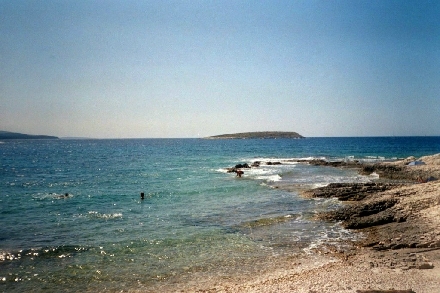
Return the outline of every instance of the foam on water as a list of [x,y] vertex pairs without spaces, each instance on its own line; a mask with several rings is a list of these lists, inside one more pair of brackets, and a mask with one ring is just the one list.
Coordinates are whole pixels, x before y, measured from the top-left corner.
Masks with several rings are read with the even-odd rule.
[[[243,168],[244,173],[243,177],[250,179],[259,180],[263,181],[263,184],[278,183],[289,184],[308,185],[313,188],[325,186],[334,182],[366,182],[376,178],[374,175],[366,176],[357,174],[357,172],[352,170],[343,170],[332,168],[316,166],[312,166],[298,162],[301,160],[311,160],[315,159],[324,160],[328,160],[323,157],[291,158],[271,158],[257,157],[259,158],[246,159],[242,158],[240,162],[246,162],[249,166],[254,162],[260,162],[259,167]],[[226,173],[227,168],[218,169],[219,172]]]
[[90,211],[85,215],[79,215],[79,217],[88,217],[94,219],[94,218],[99,219],[105,219],[105,220],[109,219],[113,219],[122,218],[122,213],[116,213],[110,214],[100,213],[96,211]]

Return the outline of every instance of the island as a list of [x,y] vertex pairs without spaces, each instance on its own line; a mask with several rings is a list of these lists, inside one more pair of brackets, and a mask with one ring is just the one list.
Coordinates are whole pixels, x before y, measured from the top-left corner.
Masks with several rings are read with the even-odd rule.
[[207,139],[297,139],[304,138],[304,137],[296,132],[292,132],[270,131],[266,131],[264,132],[249,132],[230,134],[225,134],[206,137],[204,138]]
[[15,139],[59,139],[59,138],[55,136],[41,135],[35,135],[25,134],[13,132],[4,131],[0,131],[0,140]]

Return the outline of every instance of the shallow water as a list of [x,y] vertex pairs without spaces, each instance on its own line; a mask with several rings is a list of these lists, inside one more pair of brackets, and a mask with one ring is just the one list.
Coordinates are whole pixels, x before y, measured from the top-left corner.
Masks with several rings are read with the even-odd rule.
[[[308,200],[300,198],[297,192],[289,192],[274,188],[273,184],[297,184],[299,188],[320,186],[333,182],[365,182],[372,178],[357,175],[354,171],[295,164],[294,159],[314,158],[375,161],[393,159],[410,155],[421,156],[440,152],[440,137],[422,138],[312,138],[297,140],[211,140],[189,139],[89,140],[27,140],[6,141],[0,145],[0,290],[4,292],[43,291],[47,292],[116,291],[135,289],[148,291],[169,290],[194,282],[215,282],[240,276],[244,278],[276,268],[289,265],[291,259],[313,254],[313,247],[357,236],[335,225],[313,221],[313,216],[317,211],[335,208],[339,203],[333,200]],[[226,172],[224,168],[256,161],[264,162],[259,168],[246,169],[242,179]],[[264,165],[269,161],[282,163],[278,165]],[[145,200],[140,200],[140,192],[145,192]]]

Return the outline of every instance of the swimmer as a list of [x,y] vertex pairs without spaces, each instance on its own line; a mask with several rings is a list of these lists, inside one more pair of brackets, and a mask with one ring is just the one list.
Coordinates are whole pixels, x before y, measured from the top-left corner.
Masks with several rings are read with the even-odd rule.
[[65,193],[64,195],[58,195],[54,194],[57,195],[54,197],[59,198],[68,198],[69,197],[69,193]]

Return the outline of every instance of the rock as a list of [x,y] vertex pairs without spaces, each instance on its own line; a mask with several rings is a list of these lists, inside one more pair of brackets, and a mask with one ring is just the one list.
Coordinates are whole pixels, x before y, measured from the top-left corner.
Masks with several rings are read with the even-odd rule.
[[425,243],[420,243],[416,245],[416,248],[429,248],[431,244],[431,242],[423,242]]
[[419,269],[430,269],[434,268],[434,265],[430,262],[426,262],[421,264],[416,268]]
[[400,244],[395,244],[391,245],[390,249],[391,248],[393,250],[405,248],[409,247],[408,246],[408,244],[402,243]]
[[394,218],[392,214],[382,214],[380,215],[376,215],[365,217],[358,217],[350,219],[343,224],[344,227],[348,229],[361,229],[376,226],[383,225],[385,224],[394,222]]
[[[358,242],[360,246],[369,247],[373,250],[378,251],[391,250],[384,253],[400,253],[408,248],[416,250],[429,249],[440,247],[440,233],[435,227],[436,222],[432,223],[427,222],[431,215],[438,216],[439,212],[433,206],[440,206],[440,198],[438,194],[439,182],[430,182],[426,184],[419,184],[415,181],[419,175],[423,178],[435,177],[440,178],[440,170],[432,169],[427,166],[416,168],[406,167],[403,162],[398,162],[387,162],[357,166],[363,174],[370,174],[374,171],[381,176],[379,180],[367,183],[332,183],[327,186],[300,192],[305,197],[334,198],[350,202],[337,209],[320,213],[316,216],[319,220],[342,222],[342,226],[349,229],[360,229],[367,234],[366,238]],[[399,258],[393,268],[401,269],[432,268],[429,261],[418,257],[414,260],[405,256]],[[315,160],[307,163],[325,166],[343,166],[343,163],[331,163],[321,160]],[[391,266],[391,262],[381,261],[382,265]],[[440,159],[440,155],[434,159]]]
[[269,165],[281,165],[281,162],[272,162],[270,161],[265,164]]
[[377,164],[367,165],[363,166],[361,171],[359,172],[364,175],[369,175],[373,173],[377,173],[380,177],[381,178],[396,179],[400,179],[400,180],[404,179],[413,179],[412,176],[409,178],[409,174],[407,174],[404,170],[404,166],[402,166],[387,164],[375,163]]
[[315,197],[324,198],[330,198],[335,197],[342,201],[359,201],[365,199],[366,197],[375,193],[384,191],[392,189],[403,186],[403,184],[397,183],[391,183],[370,182],[366,183],[332,183],[326,186],[314,189],[304,192],[304,196],[315,198]]
[[359,218],[377,214],[390,208],[396,204],[397,200],[393,199],[386,199],[380,200],[372,201],[368,203],[346,206],[334,211],[331,211],[323,213],[324,219],[339,221],[347,220],[353,218]]
[[419,159],[427,164],[432,165],[440,165],[440,153],[438,154],[428,156],[424,156]]
[[261,163],[260,161],[256,161],[252,163],[251,166],[252,167],[259,167]]
[[364,247],[373,247],[379,244],[379,242],[377,241],[373,241],[375,242],[366,243],[362,246]]
[[426,165],[419,167],[414,167],[408,166],[406,160],[390,163],[380,163],[364,165],[360,170],[360,174],[366,175],[370,175],[374,172],[379,175],[380,179],[386,179],[415,182],[420,178],[424,179],[425,182],[430,181],[434,181],[440,178],[440,168],[431,168],[428,166],[435,166],[438,159],[440,163],[440,158],[434,157],[436,158],[426,158]]
[[244,168],[252,168],[246,163],[242,164],[238,164],[234,167],[237,169]]
[[413,156],[410,156],[403,160],[403,164],[407,165],[409,163],[413,161],[417,160],[417,158]]
[[319,159],[315,159],[311,160],[299,160],[296,162],[307,163],[314,166],[321,166],[340,167],[354,167],[358,168],[359,166],[359,161],[355,160],[356,161],[332,161],[330,162],[325,160]]

